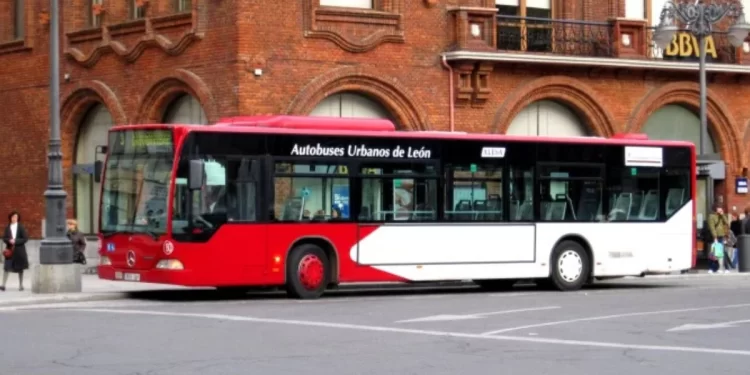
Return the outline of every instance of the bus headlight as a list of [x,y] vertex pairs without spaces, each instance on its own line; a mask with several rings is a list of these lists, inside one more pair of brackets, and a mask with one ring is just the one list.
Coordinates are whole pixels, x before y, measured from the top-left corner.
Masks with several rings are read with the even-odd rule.
[[174,259],[165,259],[159,261],[156,266],[157,269],[176,270],[183,270],[184,268],[183,264],[178,260]]
[[111,265],[111,261],[109,257],[107,256],[100,256],[99,261],[99,265],[104,266],[109,266]]

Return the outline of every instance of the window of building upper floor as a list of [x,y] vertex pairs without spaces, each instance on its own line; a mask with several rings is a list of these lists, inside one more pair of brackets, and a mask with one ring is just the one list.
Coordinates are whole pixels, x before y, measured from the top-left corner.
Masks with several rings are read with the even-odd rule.
[[352,8],[356,8],[371,9],[374,7],[373,0],[320,0],[320,6],[345,7]]
[[11,0],[3,2],[5,3],[0,8],[0,42],[8,42],[23,39],[25,35],[25,0]]
[[538,18],[552,18],[552,0],[495,0],[495,1],[499,16],[510,16]]

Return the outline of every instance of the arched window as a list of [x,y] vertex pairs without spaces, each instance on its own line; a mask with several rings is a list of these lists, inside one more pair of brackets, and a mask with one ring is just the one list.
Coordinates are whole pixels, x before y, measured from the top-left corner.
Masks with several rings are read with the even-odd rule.
[[208,124],[206,115],[199,101],[189,94],[184,94],[179,96],[169,103],[164,113],[163,120],[164,123],[198,124],[203,125]]
[[108,131],[114,125],[111,114],[103,104],[96,104],[89,108],[79,127],[75,153],[75,164],[73,168],[75,193],[75,215],[78,221],[80,230],[85,233],[95,233],[98,229],[98,223],[100,188],[100,184],[94,181],[94,161],[99,160],[104,161],[105,157],[100,146],[106,146],[108,142]]
[[512,135],[551,136],[584,136],[589,135],[589,130],[575,113],[567,107],[554,101],[546,100],[541,100],[532,103],[523,109],[513,120],[506,133]]
[[344,92],[328,96],[317,105],[310,114],[312,116],[345,117],[378,118],[393,120],[393,116],[383,105],[367,96],[359,93],[349,92]]

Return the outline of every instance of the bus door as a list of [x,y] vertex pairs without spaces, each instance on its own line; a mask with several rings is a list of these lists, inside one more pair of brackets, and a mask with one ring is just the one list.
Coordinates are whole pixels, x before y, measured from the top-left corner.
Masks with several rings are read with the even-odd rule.
[[205,243],[216,249],[221,249],[223,255],[213,258],[223,263],[228,259],[237,260],[228,263],[240,268],[265,266],[267,259],[267,239],[266,226],[258,222],[263,211],[261,206],[263,185],[262,172],[262,162],[260,158],[246,156],[224,158],[216,160],[199,160],[198,168],[203,167],[202,176],[194,178],[202,181],[194,182],[190,189],[195,192],[192,196],[192,215],[196,223],[190,236],[190,242]]

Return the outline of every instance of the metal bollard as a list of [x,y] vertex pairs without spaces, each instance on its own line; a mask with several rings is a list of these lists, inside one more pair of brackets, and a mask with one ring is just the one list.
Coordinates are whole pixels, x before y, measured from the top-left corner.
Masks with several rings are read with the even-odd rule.
[[750,272],[750,235],[745,234],[737,236],[737,245],[738,267],[738,272]]

